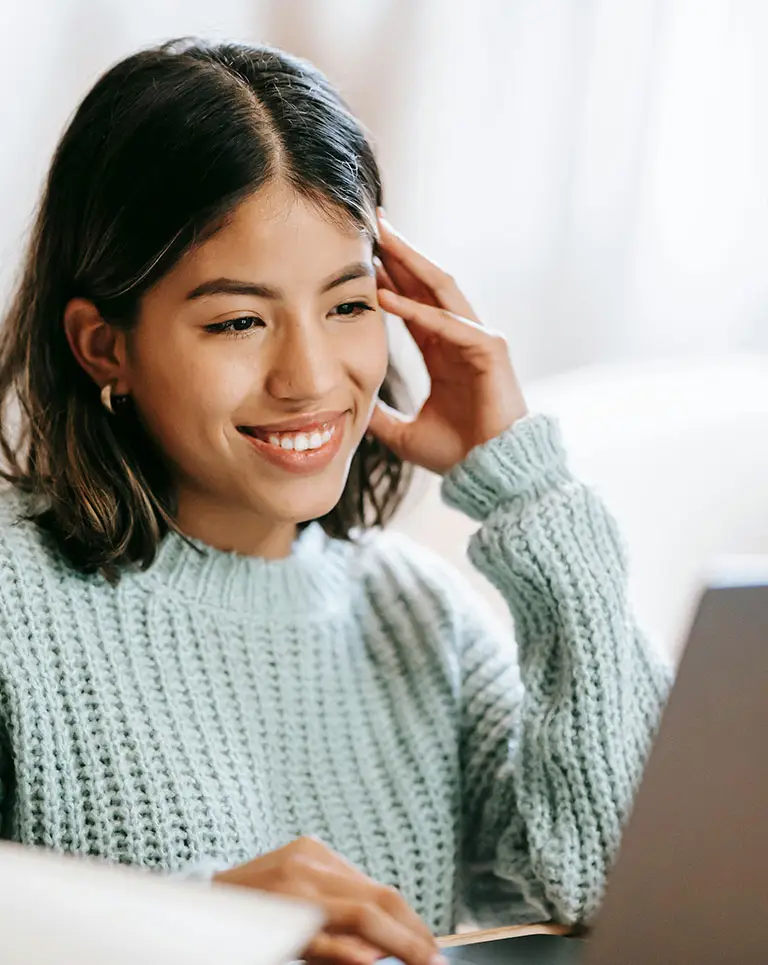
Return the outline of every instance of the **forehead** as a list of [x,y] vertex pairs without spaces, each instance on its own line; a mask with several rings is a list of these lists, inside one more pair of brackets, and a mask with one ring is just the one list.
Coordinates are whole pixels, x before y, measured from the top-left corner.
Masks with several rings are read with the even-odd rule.
[[276,185],[266,187],[240,204],[229,217],[223,227],[185,258],[178,266],[184,274],[184,281],[199,281],[206,278],[225,276],[283,287],[312,285],[353,262],[370,260],[373,254],[370,237],[350,223],[345,225],[287,187]]

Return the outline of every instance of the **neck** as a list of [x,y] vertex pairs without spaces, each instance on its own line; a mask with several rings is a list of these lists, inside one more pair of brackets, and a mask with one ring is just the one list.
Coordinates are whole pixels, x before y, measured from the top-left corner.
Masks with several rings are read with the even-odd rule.
[[235,506],[223,506],[195,493],[179,493],[176,522],[183,533],[216,549],[236,553],[240,555],[276,559],[284,558],[290,555],[297,533],[297,525],[291,522],[276,522],[256,513],[250,513]]

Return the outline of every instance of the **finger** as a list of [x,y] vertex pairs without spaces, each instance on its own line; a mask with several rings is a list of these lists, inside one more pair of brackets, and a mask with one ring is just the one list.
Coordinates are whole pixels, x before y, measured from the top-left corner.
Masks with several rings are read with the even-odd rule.
[[397,293],[398,289],[395,283],[387,271],[380,259],[376,258],[374,262],[376,269],[376,273],[377,287],[389,289]]
[[403,264],[381,250],[381,258],[390,278],[394,283],[393,290],[421,302],[437,307],[441,307],[434,292],[424,283],[420,280]]
[[386,913],[421,935],[424,939],[437,948],[436,940],[431,930],[424,920],[411,908],[396,888],[379,885],[375,885],[377,892],[376,899],[378,904]]
[[423,304],[405,296],[382,288],[378,293],[380,306],[385,310],[402,318],[411,333],[418,343],[429,335],[438,335],[461,347],[470,347],[479,346],[490,333],[477,322],[457,315],[452,312]]
[[368,429],[371,433],[396,454],[401,454],[404,433],[413,420],[405,416],[379,399],[372,413]]
[[396,237],[400,237],[385,218],[385,225],[381,226],[379,243],[377,251],[378,256],[384,263],[387,271],[394,282],[396,291],[422,302],[438,307],[442,307],[435,293],[429,284],[417,276],[411,268],[397,251],[386,247],[386,238],[384,234],[387,230]]
[[[433,935],[426,923],[415,913],[397,890],[374,881],[343,856],[328,848],[323,843],[310,841],[306,843],[316,859],[312,865],[313,874],[322,880],[322,887],[339,897],[359,897],[376,903],[388,914],[423,936],[427,941],[434,942]],[[378,400],[382,418],[389,420],[401,427],[407,425],[412,419]]]
[[[452,277],[410,245],[381,214],[379,214],[380,232],[379,244],[382,252],[404,265],[413,275],[433,292],[439,306],[448,310],[476,321],[478,320],[472,307]],[[388,263],[387,267],[393,277],[394,266]]]
[[435,940],[427,941],[420,935],[403,925],[372,902],[348,901],[333,901],[326,904],[325,909],[328,915],[326,931],[332,934],[340,933],[353,934],[382,949],[389,955],[393,955],[408,965],[432,965],[437,954]]
[[330,935],[321,931],[304,951],[304,956],[309,965],[339,965],[339,963],[348,963],[348,965],[372,965],[386,953],[383,949],[373,945],[354,935]]
[[[432,934],[425,922],[413,911],[397,890],[380,884],[366,875],[355,865],[343,856],[331,849],[321,841],[311,837],[305,837],[294,843],[293,848],[297,855],[298,866],[294,878],[302,882],[305,897],[321,899],[327,896],[345,899],[359,899],[376,903],[388,914],[421,935],[429,942],[434,942]],[[390,407],[385,406],[392,418],[403,420],[407,418]]]
[[326,868],[344,876],[353,878],[360,882],[373,883],[372,879],[367,876],[354,864],[342,855],[330,848],[322,840],[309,836],[300,839],[301,843],[303,856],[311,860],[314,865]]

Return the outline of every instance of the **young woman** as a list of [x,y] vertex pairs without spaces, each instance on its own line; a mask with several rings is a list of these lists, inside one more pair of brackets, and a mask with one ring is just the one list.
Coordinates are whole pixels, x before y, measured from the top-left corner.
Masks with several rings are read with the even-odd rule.
[[[0,391],[7,486],[0,496],[0,809],[4,837],[24,843],[309,898],[324,905],[329,923],[306,952],[310,959],[365,963],[388,953],[424,965],[436,954],[432,934],[449,932],[467,908],[480,922],[587,919],[597,907],[669,683],[628,613],[623,556],[613,523],[596,497],[570,475],[554,421],[528,412],[501,336],[483,328],[453,280],[412,249],[377,213],[382,193],[376,162],[362,129],[316,68],[273,49],[177,42],[129,57],[101,78],[77,111],[55,154],[17,296],[1,331]],[[503,593],[515,618],[521,675],[509,658],[510,647],[467,586],[431,553],[380,531],[403,494],[409,463],[443,474],[443,497],[481,524],[469,547],[473,564]],[[400,416],[382,312],[402,316],[427,362],[432,393],[415,418]]]

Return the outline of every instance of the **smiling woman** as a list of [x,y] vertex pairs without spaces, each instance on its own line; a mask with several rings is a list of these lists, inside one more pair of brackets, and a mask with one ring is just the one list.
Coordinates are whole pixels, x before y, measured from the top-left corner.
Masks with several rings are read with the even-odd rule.
[[[127,328],[108,324],[93,300],[82,296],[71,299],[64,312],[64,328],[75,358],[97,384],[110,383],[116,396],[130,398],[136,420],[161,451],[173,483],[172,524],[187,535],[246,554],[286,556],[290,551],[297,524],[331,514],[342,498],[354,455],[370,464],[372,453],[359,452],[375,399],[388,371],[388,351],[383,317],[378,308],[372,237],[362,226],[330,219],[315,199],[303,197],[282,178],[276,178],[236,205],[219,227],[151,284]],[[274,442],[268,429],[284,423],[295,431]],[[318,433],[294,435],[302,428],[319,429]],[[306,486],[305,475],[312,474],[312,487]],[[122,409],[120,426],[130,417]]]
[[[55,154],[17,298],[0,333],[0,435],[8,485],[0,495],[0,834],[13,840],[312,900],[322,905],[327,922],[304,952],[314,965],[369,965],[389,954],[411,965],[431,965],[437,953],[433,933],[453,930],[466,908],[482,923],[588,920],[596,910],[666,692],[667,677],[626,607],[624,556],[612,521],[595,495],[571,477],[554,421],[529,414],[503,339],[480,322],[454,280],[408,244],[382,217],[379,171],[364,132],[318,70],[279,51],[233,44],[174,43],[129,57],[101,78],[79,107]],[[460,578],[428,551],[380,531],[403,493],[412,463],[442,474],[445,500],[481,523],[469,546],[472,562],[504,595],[515,619],[519,667],[503,632]],[[428,366],[430,395],[412,418],[395,408],[397,380],[389,361],[384,310],[401,316]]]
[[[296,524],[320,517],[327,533],[345,539],[354,528],[387,521],[404,494],[411,473],[398,457],[365,431],[376,392],[393,403],[405,399],[400,381],[389,361],[372,260],[381,187],[378,168],[364,133],[322,75],[310,65],[273,50],[179,42],[138,54],[111,69],[87,96],[61,141],[51,168],[24,279],[0,337],[0,403],[6,408],[17,398],[25,415],[20,439],[4,418],[0,437],[15,485],[48,497],[38,519],[75,566],[116,578],[123,563],[150,563],[169,529],[245,552],[284,556],[290,549]],[[283,458],[283,465],[324,470],[311,487],[275,471],[271,451],[252,446],[236,430],[323,408],[349,414],[333,426],[334,459],[323,465],[327,453]],[[116,421],[98,403],[102,387],[120,414]],[[351,155],[359,159],[354,174],[346,161]]]

